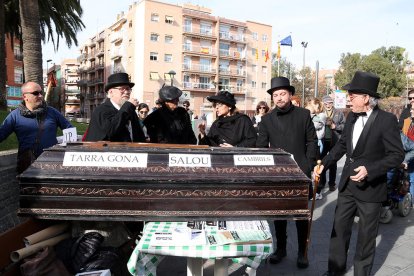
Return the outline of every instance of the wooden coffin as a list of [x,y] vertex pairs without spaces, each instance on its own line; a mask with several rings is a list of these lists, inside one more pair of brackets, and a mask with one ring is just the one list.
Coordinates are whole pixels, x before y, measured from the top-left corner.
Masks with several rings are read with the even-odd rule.
[[20,186],[20,205],[19,214],[45,219],[75,220],[130,221],[148,220],[163,221],[179,221],[195,219],[211,220],[216,219],[278,219],[282,218],[309,219],[308,194],[309,180],[288,153],[278,149],[238,148],[220,148],[200,146],[161,145],[151,144],[97,142],[89,143],[70,144],[66,146],[55,146],[47,150],[23,173],[19,176]]

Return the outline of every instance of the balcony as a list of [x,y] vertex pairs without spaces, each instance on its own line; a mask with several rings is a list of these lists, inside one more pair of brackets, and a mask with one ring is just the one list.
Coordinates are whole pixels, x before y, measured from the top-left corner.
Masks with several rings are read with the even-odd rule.
[[84,60],[86,60],[88,55],[85,53],[81,54],[77,59],[78,62],[80,63]]
[[201,38],[215,40],[217,37],[213,30],[214,29],[207,29],[197,28],[190,26],[185,26],[184,25],[183,30],[184,35],[191,37]]
[[187,82],[183,82],[183,88],[187,90],[207,91],[215,91],[215,86],[209,83],[203,83]]
[[99,34],[96,41],[99,42],[103,41],[105,38],[105,32],[103,32]]
[[114,48],[111,52],[111,59],[114,59],[112,60],[118,59],[122,57],[122,53],[121,48]]
[[236,34],[229,32],[220,32],[219,34],[219,38],[222,40],[230,41],[231,42],[246,43],[246,40],[244,34]]
[[83,80],[80,80],[77,82],[78,86],[86,86],[88,83],[89,82],[85,79],[81,79]]
[[86,99],[90,100],[94,100],[96,97],[95,92],[91,92],[93,93],[87,93],[86,95]]
[[95,69],[98,70],[103,70],[105,66],[104,65],[103,63],[98,63],[95,65]]
[[66,89],[65,92],[66,95],[69,96],[73,95],[74,96],[80,95],[81,92],[80,89]]
[[182,70],[184,71],[195,72],[199,72],[211,74],[216,74],[216,69],[211,66],[198,64],[183,64],[182,66]]
[[245,58],[245,54],[243,50],[243,52],[220,49],[219,54],[220,58],[236,60],[244,60]]
[[96,57],[98,57],[104,55],[104,49],[102,48],[103,49],[98,48],[96,51]]
[[117,43],[123,40],[123,34],[125,33],[121,32],[112,32],[110,36],[110,42],[115,44],[116,43]]
[[220,75],[235,76],[243,78],[247,77],[245,75],[245,71],[243,69],[225,68],[219,68],[219,73]]
[[187,44],[184,44],[183,47],[183,52],[191,53],[196,55],[203,56],[216,56],[216,49],[210,46],[195,46]]

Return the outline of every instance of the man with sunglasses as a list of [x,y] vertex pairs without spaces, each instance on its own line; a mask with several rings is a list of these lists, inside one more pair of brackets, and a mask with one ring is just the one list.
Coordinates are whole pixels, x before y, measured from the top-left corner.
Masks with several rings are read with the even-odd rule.
[[403,110],[399,118],[399,128],[402,129],[404,124],[404,120],[411,117],[411,108],[413,108],[414,106],[414,89],[412,89],[408,91],[408,99],[409,103],[407,105]]
[[135,85],[129,79],[129,75],[126,73],[116,73],[109,76],[105,89],[107,93],[107,97],[106,101],[96,108],[93,112],[85,141],[101,141],[124,142],[145,142],[145,134],[140,126],[138,117],[135,111],[138,104],[138,100],[131,98],[131,88]]
[[22,101],[17,108],[7,116],[0,128],[0,142],[4,141],[13,131],[16,135],[19,143],[17,162],[17,172],[20,174],[42,153],[44,149],[57,144],[56,134],[58,126],[61,129],[71,128],[72,126],[59,111],[47,105],[43,97],[43,93],[40,85],[34,82],[28,82],[23,84],[21,88],[22,94]]

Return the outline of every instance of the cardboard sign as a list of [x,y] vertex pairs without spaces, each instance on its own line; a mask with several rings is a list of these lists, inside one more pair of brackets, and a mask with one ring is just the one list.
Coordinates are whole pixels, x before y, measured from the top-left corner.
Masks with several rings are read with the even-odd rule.
[[63,143],[73,142],[77,142],[77,131],[75,127],[71,128],[64,129],[62,130],[63,134]]

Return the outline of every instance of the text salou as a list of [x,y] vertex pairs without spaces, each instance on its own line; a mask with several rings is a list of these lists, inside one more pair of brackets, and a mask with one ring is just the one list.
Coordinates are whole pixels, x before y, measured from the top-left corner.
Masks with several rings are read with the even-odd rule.
[[172,167],[211,167],[211,156],[208,154],[169,154],[169,166]]

